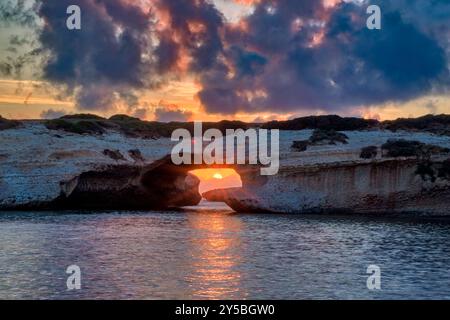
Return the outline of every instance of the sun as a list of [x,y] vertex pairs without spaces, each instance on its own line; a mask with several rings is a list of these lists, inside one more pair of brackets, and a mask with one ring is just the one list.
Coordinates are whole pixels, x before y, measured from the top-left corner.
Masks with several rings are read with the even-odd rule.
[[222,180],[223,178],[223,176],[219,173],[215,173],[213,176],[214,179]]

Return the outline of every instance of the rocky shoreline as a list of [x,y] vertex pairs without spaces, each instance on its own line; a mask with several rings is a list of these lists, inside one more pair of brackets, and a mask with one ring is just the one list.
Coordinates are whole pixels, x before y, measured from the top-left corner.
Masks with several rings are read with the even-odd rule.
[[[280,132],[280,172],[273,176],[261,176],[254,166],[232,166],[241,176],[244,187],[210,191],[203,195],[207,200],[225,202],[237,212],[310,213],[346,212],[359,214],[410,213],[418,212],[429,215],[450,215],[450,139],[447,135],[423,130],[388,130],[378,127],[359,128],[355,130],[330,130],[315,132],[313,128],[294,130],[290,126]],[[202,199],[198,189],[199,180],[188,172],[207,165],[177,166],[172,164],[169,155],[174,143],[165,135],[147,134],[150,126],[134,123],[131,132],[117,118],[113,126],[105,123],[100,132],[73,132],[74,128],[49,127],[48,122],[37,120],[5,125],[0,131],[0,210],[90,209],[159,209],[195,205]],[[273,127],[273,123],[260,125]],[[95,128],[84,123],[85,128]]]

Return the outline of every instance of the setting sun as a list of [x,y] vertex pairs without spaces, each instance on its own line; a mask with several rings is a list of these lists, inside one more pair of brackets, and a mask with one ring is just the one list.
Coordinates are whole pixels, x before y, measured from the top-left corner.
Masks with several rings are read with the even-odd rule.
[[240,175],[233,169],[227,168],[216,168],[212,169],[200,169],[191,171],[191,173],[198,177],[200,179],[200,183],[199,190],[201,194],[207,191],[216,189],[225,188],[242,187],[242,183]]
[[213,176],[214,179],[218,179],[219,180],[223,179],[223,176],[219,173],[215,173]]

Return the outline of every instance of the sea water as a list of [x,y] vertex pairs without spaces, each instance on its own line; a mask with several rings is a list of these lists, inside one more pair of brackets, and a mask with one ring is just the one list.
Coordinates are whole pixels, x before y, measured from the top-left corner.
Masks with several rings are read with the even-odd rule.
[[[450,220],[442,219],[374,217],[247,214],[236,214],[226,207],[204,204],[198,207],[186,208],[174,211],[124,212],[0,212],[0,299],[273,299],[425,299],[450,298]],[[72,265],[80,266],[81,290],[68,290],[66,269]],[[367,285],[369,265],[379,266],[381,290],[370,290]]]

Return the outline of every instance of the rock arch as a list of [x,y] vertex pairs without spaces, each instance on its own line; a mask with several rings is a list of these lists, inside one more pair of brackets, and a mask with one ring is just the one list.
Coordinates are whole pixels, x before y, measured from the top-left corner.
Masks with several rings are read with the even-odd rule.
[[[203,197],[199,192],[200,179],[188,172],[196,169],[217,168],[233,168],[241,177],[244,187],[256,187],[264,183],[265,177],[260,175],[260,167],[255,165],[210,165],[206,164],[174,165],[169,155],[157,161],[146,165],[110,165],[94,170],[82,173],[78,176],[68,181],[61,182],[61,195],[48,206],[52,208],[77,209],[158,209],[197,205]],[[216,197],[210,198],[214,201],[225,201]]]

